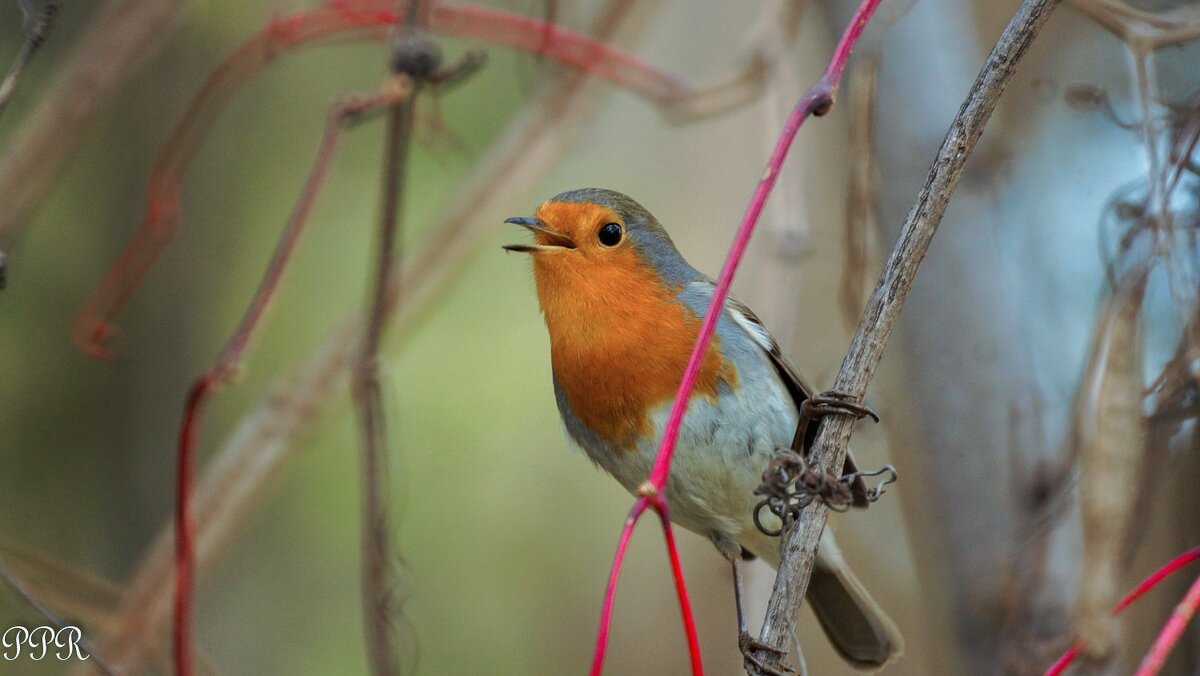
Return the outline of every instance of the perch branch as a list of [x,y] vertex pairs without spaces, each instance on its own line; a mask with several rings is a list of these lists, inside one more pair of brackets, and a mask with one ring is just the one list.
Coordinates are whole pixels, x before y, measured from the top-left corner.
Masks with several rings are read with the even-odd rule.
[[[835,390],[848,396],[851,401],[861,402],[920,265],[945,212],[950,197],[961,176],[966,161],[1020,60],[1060,0],[1024,0],[991,52],[951,126],[915,204],[905,221],[896,245],[869,302],[835,382]],[[768,667],[780,667],[794,625],[797,612],[806,591],[829,508],[822,502],[814,501],[785,535],[781,561],[759,641],[782,652],[759,649],[754,656]],[[854,421],[850,416],[830,416],[822,419],[813,448],[812,461],[815,466],[841,468],[844,462]]]

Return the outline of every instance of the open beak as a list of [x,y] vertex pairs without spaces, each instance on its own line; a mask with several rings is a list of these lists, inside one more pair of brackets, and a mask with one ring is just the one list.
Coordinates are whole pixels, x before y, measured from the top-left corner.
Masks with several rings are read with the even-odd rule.
[[532,253],[576,248],[575,243],[568,237],[547,227],[542,220],[532,217],[510,217],[503,222],[519,225],[531,231],[536,235],[540,234],[545,239],[550,241],[546,244],[508,244],[502,246],[505,250],[519,252]]

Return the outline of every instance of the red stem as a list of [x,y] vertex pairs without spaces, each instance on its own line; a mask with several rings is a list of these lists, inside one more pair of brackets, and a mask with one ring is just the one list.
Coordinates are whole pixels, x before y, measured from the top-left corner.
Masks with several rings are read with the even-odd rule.
[[176,498],[177,557],[174,626],[174,656],[178,675],[190,672],[190,623],[192,591],[192,571],[195,565],[193,522],[191,507],[194,482],[193,469],[196,441],[201,424],[204,403],[220,384],[237,371],[241,358],[272,299],[296,245],[308,221],[313,206],[321,190],[339,140],[341,127],[346,118],[380,104],[379,95],[368,98],[353,98],[334,104],[329,114],[317,155],[296,205],[279,239],[274,253],[256,291],[239,324],[227,342],[215,364],[195,382],[187,400],[178,450],[178,472]]
[[193,523],[190,513],[191,486],[193,482],[195,449],[204,403],[219,382],[217,378],[206,376],[196,381],[190,391],[185,406],[183,424],[180,431],[176,493],[177,497],[175,517],[176,539],[176,586],[174,602],[173,647],[176,676],[190,676],[191,641],[190,636],[191,592],[194,580],[194,544]]
[[689,656],[693,674],[703,674],[702,657],[694,618],[670,519],[668,506],[665,500],[657,497],[652,504],[659,515],[677,594],[689,649]]
[[824,74],[802,97],[793,109],[777,142],[764,174],[753,195],[726,259],[670,413],[649,480],[660,492],[665,487],[681,423],[697,379],[700,367],[727,298],[731,284],[766,201],[777,180],[788,151],[803,122],[811,115],[824,115],[832,106],[841,77],[852,49],[881,0],[864,0],[844,33]]
[[756,188],[727,256],[673,404],[645,491],[647,495],[639,498],[625,523],[609,577],[594,654],[591,676],[599,676],[607,646],[608,631],[617,583],[631,532],[649,502],[664,520],[664,534],[670,554],[685,625],[688,629],[694,675],[701,673],[699,648],[692,640],[694,622],[667,516],[666,502],[660,497],[666,486],[682,420],[696,382],[701,364],[724,306],[733,279],[766,201],[777,180],[788,151],[803,122],[811,115],[825,115],[832,106],[842,74],[854,46],[881,0],[863,0],[841,38],[822,77],[806,92],[793,109],[771,155],[766,172]]
[[648,505],[648,498],[642,497],[635,502],[624,524],[620,537],[615,555],[605,593],[598,634],[591,671],[591,676],[598,676],[602,673],[615,595],[625,554],[636,523]]
[[[1196,547],[1179,555],[1161,567],[1145,579],[1114,606],[1112,614],[1118,614],[1177,570],[1182,567],[1200,558],[1200,547]],[[1047,671],[1045,676],[1059,676],[1070,666],[1086,646],[1086,642],[1080,641],[1073,646],[1056,661]],[[1163,631],[1155,645],[1157,649],[1167,631],[1167,627]],[[1189,593],[1189,598],[1194,593],[1200,593],[1194,584]],[[1195,613],[1196,603],[1200,603],[1200,599],[1195,599],[1192,604],[1192,613]],[[1164,650],[1169,651],[1178,636],[1176,635],[1169,645]],[[1138,675],[1157,673],[1139,670]],[[1143,661],[1142,670],[1147,666]],[[1186,599],[1180,607],[1187,603]],[[1161,656],[1165,659],[1166,652]],[[1186,624],[1186,618],[1182,623]],[[1183,628],[1181,624],[1179,631]]]
[[1183,600],[1178,604],[1139,667],[1135,676],[1155,676],[1160,671],[1172,649],[1181,636],[1187,625],[1200,607],[1200,578],[1199,576],[1189,589]]
[[657,494],[638,498],[625,521],[618,544],[606,589],[590,676],[601,676],[606,655],[608,637],[616,591],[625,554],[636,523],[647,508],[651,508],[658,513],[661,522],[688,643],[692,673],[696,676],[702,676],[703,668],[699,640],[673,531],[667,503]]
[[[173,235],[179,223],[183,176],[196,150],[222,109],[244,84],[282,54],[311,44],[364,39],[384,40],[398,20],[393,0],[332,0],[321,5],[275,19],[239,47],[213,71],[190,106],[158,158],[149,182],[146,216],[117,261],[77,316],[72,331],[73,340],[84,350],[102,359],[115,356],[109,344],[116,331],[113,322]],[[462,37],[473,38],[547,56],[628,89],[658,105],[667,105],[683,97],[687,90],[676,78],[617,48],[583,34],[511,12],[464,3],[438,3],[431,15],[432,30]]]

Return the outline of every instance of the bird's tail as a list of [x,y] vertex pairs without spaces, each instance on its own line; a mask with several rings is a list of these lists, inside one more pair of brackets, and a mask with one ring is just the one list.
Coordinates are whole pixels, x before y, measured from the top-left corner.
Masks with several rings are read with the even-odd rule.
[[806,597],[827,637],[840,655],[849,663],[860,669],[875,671],[903,654],[904,643],[897,627],[870,595],[846,563],[830,531],[826,529],[822,537]]

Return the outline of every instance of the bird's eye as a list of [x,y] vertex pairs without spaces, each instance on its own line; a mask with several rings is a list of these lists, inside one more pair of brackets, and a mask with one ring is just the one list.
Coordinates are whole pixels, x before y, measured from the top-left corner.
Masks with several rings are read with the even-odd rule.
[[606,247],[613,247],[620,243],[623,235],[622,227],[617,223],[610,222],[601,227],[598,233],[599,242]]

